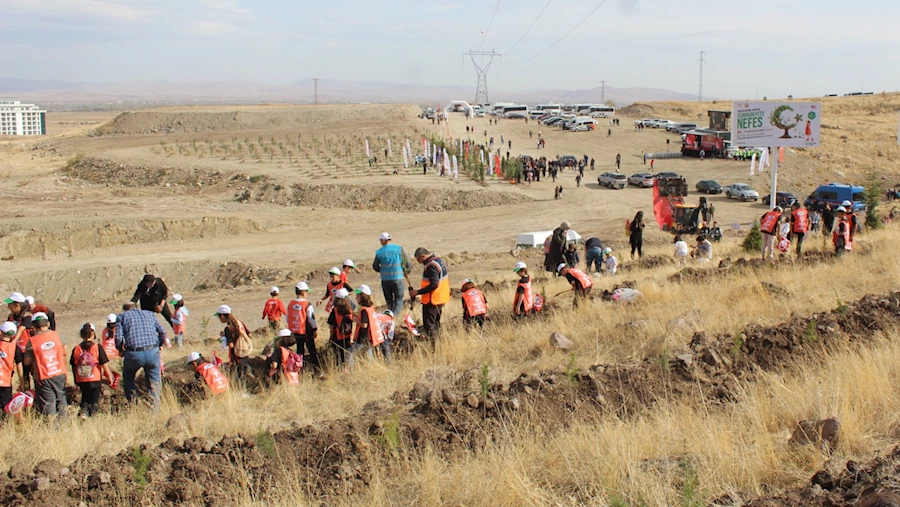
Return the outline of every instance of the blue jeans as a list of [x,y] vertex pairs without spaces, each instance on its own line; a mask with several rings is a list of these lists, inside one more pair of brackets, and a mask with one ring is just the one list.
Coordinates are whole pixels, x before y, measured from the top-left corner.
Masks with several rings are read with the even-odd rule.
[[126,351],[124,356],[123,371],[123,384],[126,397],[129,401],[133,401],[134,395],[136,388],[135,377],[138,370],[143,369],[148,389],[152,398],[154,408],[158,408],[160,403],[161,372],[160,370],[161,360],[159,347],[144,351]]
[[586,268],[588,272],[590,272],[592,263],[593,262],[595,266],[594,272],[600,272],[603,261],[603,254],[601,248],[595,247],[588,250],[586,254]]
[[392,312],[395,319],[399,317],[403,309],[404,287],[404,280],[381,280],[382,287],[387,306]]

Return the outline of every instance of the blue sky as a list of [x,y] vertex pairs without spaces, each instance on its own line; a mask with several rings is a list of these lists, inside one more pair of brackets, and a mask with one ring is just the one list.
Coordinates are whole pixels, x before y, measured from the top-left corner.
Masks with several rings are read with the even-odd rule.
[[544,0],[501,0],[493,24],[488,28],[497,0],[315,0],[0,0],[1,40],[5,77],[108,82],[162,80],[170,81],[237,80],[282,84],[312,77],[474,87],[475,75],[471,64],[460,56],[469,49],[493,49],[505,55],[493,65],[488,79],[492,98],[502,100],[502,90],[573,89],[597,87],[602,79],[611,87],[654,87],[695,94],[698,86],[700,50],[706,51],[704,95],[725,98],[751,98],[766,96],[807,96],[855,91],[864,86],[867,91],[900,90],[900,2],[816,0],[607,0],[589,19],[553,48],[542,53],[597,6],[601,0],[553,0],[534,28],[512,52],[508,53],[548,2]]

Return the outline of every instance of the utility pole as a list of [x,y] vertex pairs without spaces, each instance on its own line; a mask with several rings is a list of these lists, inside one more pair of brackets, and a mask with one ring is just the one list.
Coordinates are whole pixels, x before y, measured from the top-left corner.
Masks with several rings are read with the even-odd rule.
[[698,101],[702,102],[703,98],[703,65],[705,62],[704,56],[706,52],[702,51],[700,53],[700,59],[698,60],[700,64],[699,90],[698,97]]
[[605,98],[605,85],[606,81],[601,81],[601,103],[604,104],[606,103]]
[[[499,57],[502,55],[494,51],[469,51],[462,56],[469,56],[475,68],[478,79],[476,91],[476,96],[475,100],[476,104],[490,104],[489,100],[487,84],[487,73],[495,57]],[[480,57],[481,64],[475,60],[475,56]],[[488,58],[485,65],[485,58]]]
[[318,87],[319,81],[318,77],[313,79],[314,83],[314,104],[319,104],[319,91]]

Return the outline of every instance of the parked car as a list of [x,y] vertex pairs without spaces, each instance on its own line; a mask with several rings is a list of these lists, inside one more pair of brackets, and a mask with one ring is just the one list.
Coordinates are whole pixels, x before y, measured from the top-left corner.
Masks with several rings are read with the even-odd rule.
[[834,209],[844,201],[847,200],[852,201],[854,210],[858,211],[866,208],[865,203],[865,191],[864,187],[832,183],[819,186],[804,202],[805,206],[812,209],[817,203],[821,208],[826,204],[831,204]]
[[569,167],[573,167],[577,166],[577,160],[575,156],[571,155],[563,155],[558,158],[559,163],[563,166]]
[[655,128],[665,128],[670,124],[669,120],[662,119],[658,119],[651,123],[650,127]]
[[624,189],[628,182],[628,178],[624,174],[612,172],[604,172],[598,178],[598,184],[602,186],[606,186],[612,189]]
[[642,127],[650,127],[658,120],[656,119],[645,119],[641,120]]
[[689,131],[697,129],[697,124],[685,123],[684,124],[680,124],[678,128],[673,131],[679,134],[683,134]]
[[736,183],[725,187],[725,193],[727,198],[739,198],[743,203],[750,200],[755,201],[759,200],[759,194],[747,184],[741,183]]
[[653,120],[648,118],[643,118],[645,119],[636,120],[633,124],[640,126],[646,126]]
[[565,118],[559,117],[555,117],[546,122],[545,125],[551,126],[556,125],[560,123],[565,121]]
[[[780,206],[785,209],[790,206],[791,203],[798,200],[795,195],[789,192],[777,192],[776,196],[776,206]],[[768,194],[762,198],[762,203],[766,205],[770,205],[771,195],[772,194]]]
[[709,194],[717,194],[723,192],[723,188],[720,184],[713,180],[701,180],[695,186],[698,191],[703,192]]
[[681,124],[680,123],[672,122],[670,121],[665,127],[667,131],[671,132],[675,132],[679,128]]
[[635,186],[647,188],[652,187],[655,179],[654,175],[644,172],[640,172],[632,175],[628,178],[628,183]]
[[656,179],[665,178],[680,178],[682,177],[678,174],[674,172],[661,172],[654,175],[655,180]]

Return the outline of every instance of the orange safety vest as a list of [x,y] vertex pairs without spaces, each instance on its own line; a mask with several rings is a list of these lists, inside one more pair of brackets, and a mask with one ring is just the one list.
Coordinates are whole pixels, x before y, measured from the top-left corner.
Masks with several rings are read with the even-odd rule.
[[487,310],[487,306],[485,298],[482,292],[478,288],[474,288],[461,295],[467,312],[470,317],[473,317],[486,314]]
[[571,274],[577,279],[581,286],[582,290],[585,290],[593,286],[593,282],[591,277],[582,271],[574,268],[571,268],[567,271]]
[[99,363],[99,345],[95,343],[86,351],[84,351],[80,346],[80,344],[76,346],[73,352],[74,359],[77,366],[79,359],[83,353],[88,352],[92,354],[97,362],[97,364],[93,366],[90,377],[82,377],[79,375],[78,368],[75,368],[74,377],[76,383],[87,382],[99,382],[101,379],[101,371]]
[[11,341],[0,341],[0,387],[12,387],[12,375],[15,368],[15,356],[16,344]]
[[299,372],[292,372],[287,369],[287,360],[292,351],[284,347],[279,347],[281,351],[281,367],[283,376],[287,384],[292,385],[299,385],[300,383]]
[[792,228],[792,232],[797,233],[807,233],[808,216],[808,212],[805,208],[800,208],[791,212],[793,220]]
[[379,326],[379,330],[384,338],[385,339],[389,338],[389,333],[394,322],[393,317],[383,314],[376,314],[376,318],[378,322]]
[[521,303],[524,308],[524,313],[527,314],[532,312],[534,307],[534,301],[531,280],[529,276],[529,281],[525,283],[519,282],[517,287],[525,288],[520,301],[518,291],[514,300],[514,314],[516,314]]
[[307,333],[307,321],[309,302],[307,299],[294,299],[289,302],[287,309],[288,328],[293,334],[304,335]]
[[[850,221],[846,219],[839,220],[835,226],[833,233],[833,244],[837,246],[838,238],[843,235],[844,241],[844,248],[847,250],[852,250],[852,245],[850,233],[850,228],[851,226]],[[844,225],[844,229],[843,234],[839,232],[841,223]]]
[[763,217],[760,223],[760,228],[761,232],[773,235],[775,234],[775,228],[780,217],[781,217],[781,213],[774,210],[769,210]]
[[[431,292],[421,296],[421,300],[422,304],[442,305],[450,301],[450,289],[448,273],[443,266],[442,262],[438,262],[439,258],[435,257],[425,267],[427,270],[428,265],[434,264],[441,276],[438,283],[438,287]],[[421,284],[421,288],[427,287],[431,282],[423,277]]]
[[37,378],[42,381],[62,375],[67,375],[67,370],[64,351],[60,338],[56,332],[49,330],[31,337],[31,341],[34,354],[34,363],[33,367],[36,368]]
[[116,348],[115,343],[115,336],[111,334],[108,328],[104,328],[101,333],[101,337],[102,345],[106,354],[108,359],[114,359],[120,357],[119,352]]
[[365,321],[368,325],[366,332],[367,332],[370,343],[374,346],[378,346],[384,342],[384,337],[380,330],[380,326],[375,317],[375,312],[373,307],[361,307],[358,318],[361,324],[366,319]]
[[328,282],[327,286],[327,290],[330,294],[328,301],[325,308],[325,312],[326,314],[330,313],[333,308],[335,296],[338,290],[344,287],[344,281],[340,281],[336,284],[331,283],[333,282]]
[[219,394],[228,390],[229,386],[228,380],[215,365],[209,362],[204,362],[196,367],[196,371],[203,379],[213,395]]
[[343,334],[341,330],[343,322],[347,319],[352,319],[352,315],[342,315],[339,313],[335,312],[335,327],[336,329],[335,338],[340,341],[344,341],[352,339],[352,332],[349,334]]

